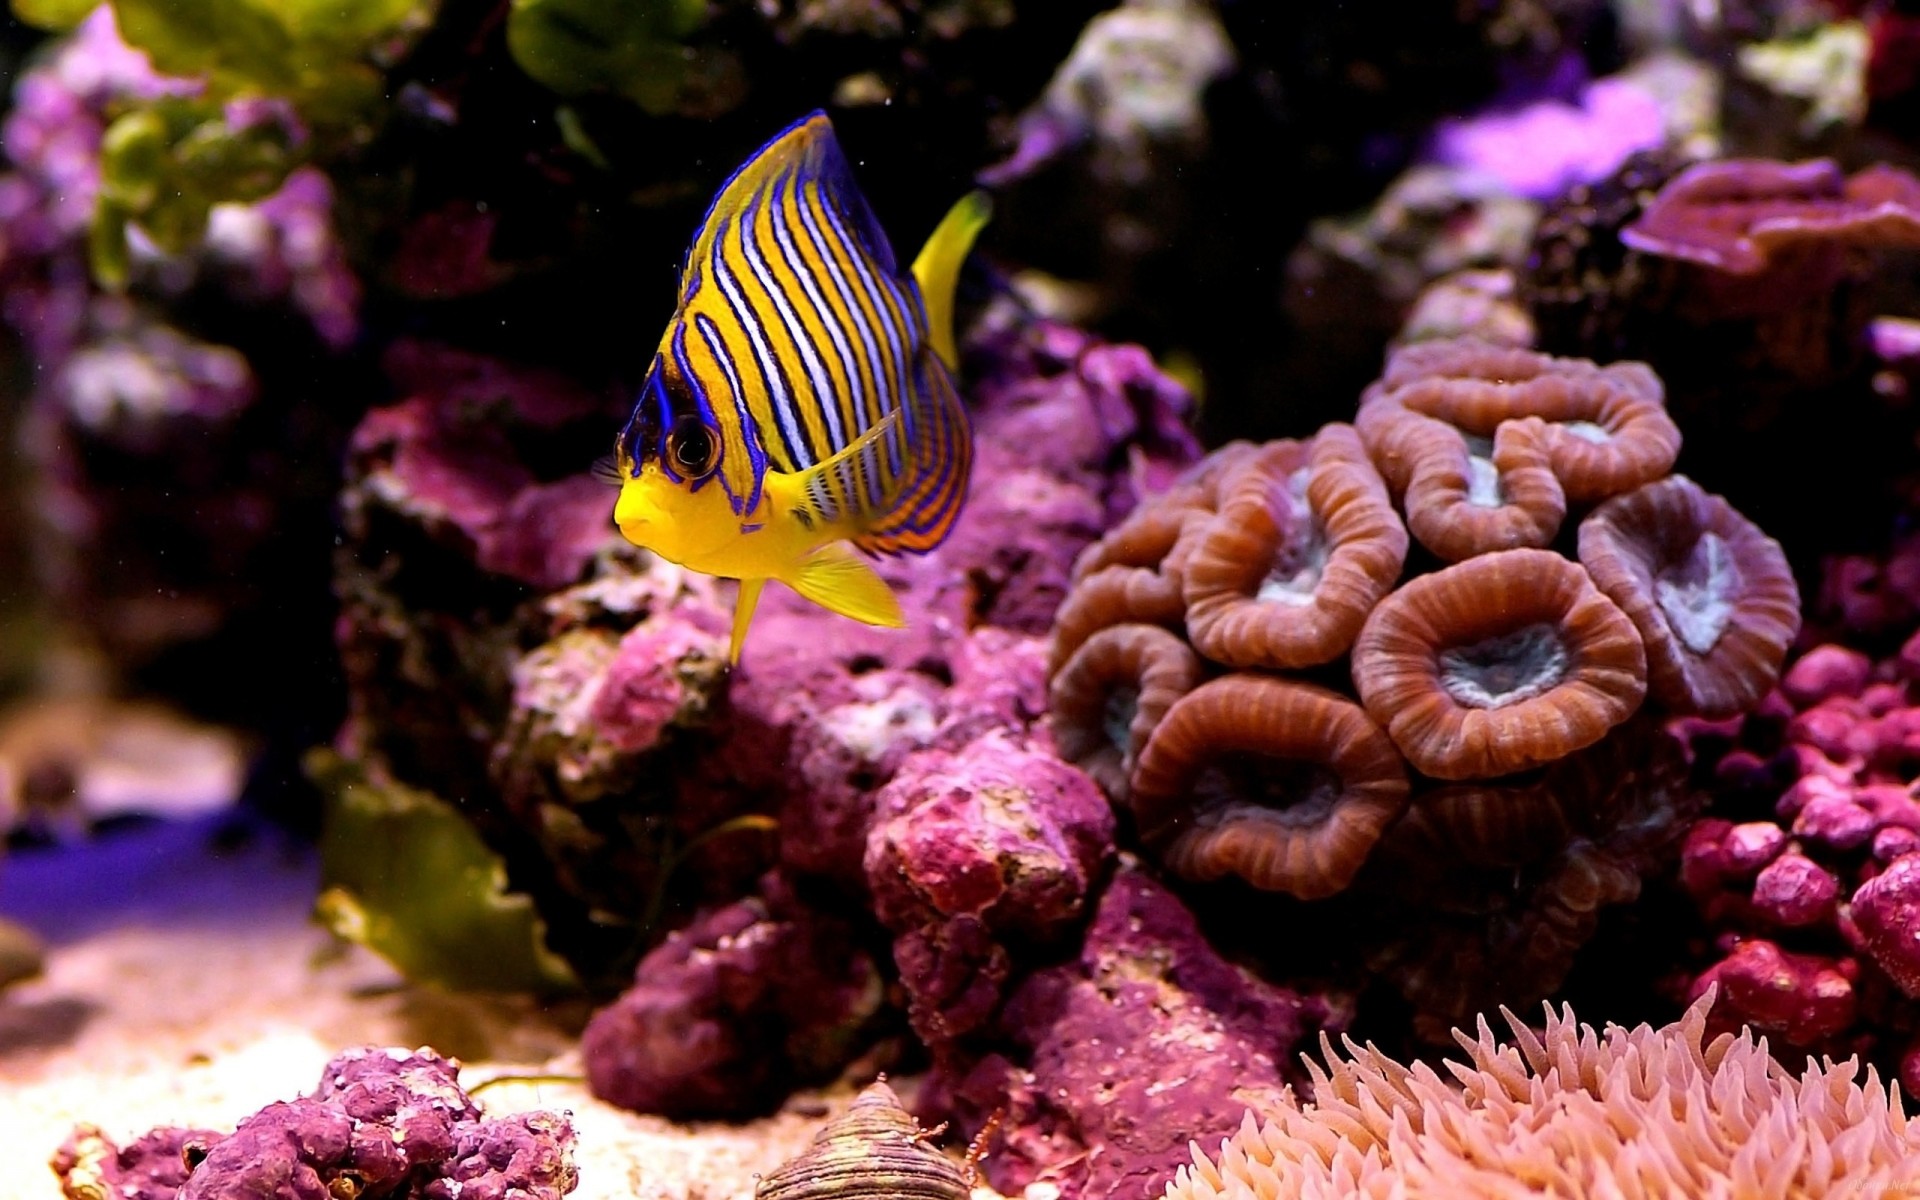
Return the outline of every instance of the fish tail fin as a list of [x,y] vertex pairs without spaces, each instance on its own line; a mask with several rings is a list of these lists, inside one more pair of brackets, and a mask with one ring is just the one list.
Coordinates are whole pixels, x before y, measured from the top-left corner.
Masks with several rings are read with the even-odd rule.
[[948,211],[914,261],[911,272],[919,285],[928,320],[929,337],[935,350],[949,369],[957,366],[958,357],[953,328],[954,295],[961,268],[978,234],[991,217],[991,198],[984,190],[976,190],[963,197]]
[[897,599],[886,583],[869,564],[861,559],[843,542],[833,542],[819,548],[803,559],[794,574],[781,578],[804,598],[833,612],[870,625],[897,628],[904,627],[906,623]]
[[948,370],[937,357],[923,352],[916,364],[906,430],[908,468],[884,511],[878,514],[854,542],[862,549],[877,553],[926,553],[946,539],[964,505],[970,480],[973,448],[970,420]]
[[763,578],[740,579],[729,649],[729,665],[738,664],[746,635],[765,583]]

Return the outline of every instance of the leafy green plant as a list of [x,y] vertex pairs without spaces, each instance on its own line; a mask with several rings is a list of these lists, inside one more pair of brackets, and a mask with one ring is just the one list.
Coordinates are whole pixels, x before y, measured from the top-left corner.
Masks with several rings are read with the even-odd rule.
[[680,42],[704,21],[705,0],[512,0],[507,31],[508,48],[518,64],[533,78],[565,96],[603,89],[626,97],[655,115],[673,112],[693,61],[691,52]]
[[371,781],[361,769],[326,750],[311,753],[306,768],[328,796],[321,845],[323,890],[316,903],[316,918],[337,935],[375,950],[411,979],[462,990],[551,992],[579,986],[569,966],[545,947],[545,926],[527,895],[509,891],[504,864],[453,806],[426,792],[393,783]]
[[[160,73],[205,80],[207,98],[274,97],[291,101],[303,120],[316,128],[347,127],[363,121],[382,96],[382,67],[394,59],[410,38],[432,22],[435,0],[109,0],[122,39],[146,53]],[[97,6],[80,0],[11,0],[15,16],[30,25],[56,31],[73,27]]]
[[286,131],[279,121],[268,120],[236,128],[218,105],[205,100],[169,98],[126,112],[108,127],[102,142],[100,195],[94,215],[90,246],[94,275],[106,287],[124,287],[128,271],[127,226],[135,223],[163,251],[176,255],[192,248],[203,235],[214,203],[255,201],[279,188],[296,162]]

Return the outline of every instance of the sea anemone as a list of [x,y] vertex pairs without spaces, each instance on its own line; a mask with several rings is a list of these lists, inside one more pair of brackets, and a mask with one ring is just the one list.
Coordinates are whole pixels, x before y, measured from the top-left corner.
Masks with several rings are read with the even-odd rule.
[[1454,1034],[1471,1062],[1446,1064],[1453,1082],[1423,1063],[1408,1067],[1344,1037],[1344,1058],[1323,1035],[1324,1066],[1308,1059],[1315,1100],[1270,1112],[1263,1124],[1251,1112],[1214,1159],[1193,1146],[1194,1163],[1167,1185],[1165,1200],[1321,1200],[1415,1196],[1681,1196],[1736,1200],[1784,1196],[1890,1196],[1920,1189],[1920,1127],[1909,1123],[1893,1090],[1869,1067],[1861,1080],[1858,1060],[1811,1062],[1797,1074],[1775,1062],[1750,1033],[1705,1039],[1711,997],[1703,997],[1671,1026],[1595,1029],[1547,1006],[1545,1028],[1536,1033],[1503,1008],[1512,1041],[1502,1042],[1482,1017],[1476,1035]]

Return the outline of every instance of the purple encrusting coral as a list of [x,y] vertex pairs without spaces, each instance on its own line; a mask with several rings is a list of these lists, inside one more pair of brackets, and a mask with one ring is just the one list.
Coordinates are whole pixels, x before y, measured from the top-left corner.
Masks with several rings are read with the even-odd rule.
[[270,1104],[228,1134],[169,1128],[156,1129],[120,1149],[94,1128],[80,1128],[55,1155],[52,1165],[68,1195],[111,1195],[120,1200],[337,1200],[342,1196],[406,1197],[415,1200],[561,1200],[578,1182],[572,1159],[574,1133],[567,1115],[540,1111],[487,1119],[457,1083],[458,1065],[428,1050],[407,1051],[366,1048],[345,1052],[327,1064],[317,1088],[305,1098]]

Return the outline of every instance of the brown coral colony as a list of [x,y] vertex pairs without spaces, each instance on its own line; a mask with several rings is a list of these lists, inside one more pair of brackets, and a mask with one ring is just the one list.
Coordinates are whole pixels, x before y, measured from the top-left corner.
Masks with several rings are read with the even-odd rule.
[[1122,624],[1101,630],[1083,643],[1051,682],[1050,704],[1057,747],[1062,756],[1080,765],[1117,803],[1128,803],[1132,770],[1146,742],[1169,708],[1198,684],[1202,671],[1200,660],[1180,638],[1165,629],[1139,624]]
[[[1057,742],[1135,816],[1142,840],[1171,872],[1196,881],[1234,875],[1255,886],[1311,899],[1343,890],[1425,780],[1477,780],[1500,786],[1597,743],[1652,701],[1668,713],[1728,714],[1749,706],[1771,689],[1798,624],[1797,596],[1780,547],[1724,502],[1670,472],[1681,446],[1658,379],[1643,363],[1597,364],[1456,338],[1400,348],[1364,397],[1354,426],[1329,425],[1310,440],[1226,447],[1088,551],[1055,625],[1052,685]],[[1354,691],[1331,692],[1323,669],[1308,683],[1274,675],[1343,663]],[[1442,564],[1403,581],[1410,532]]]

